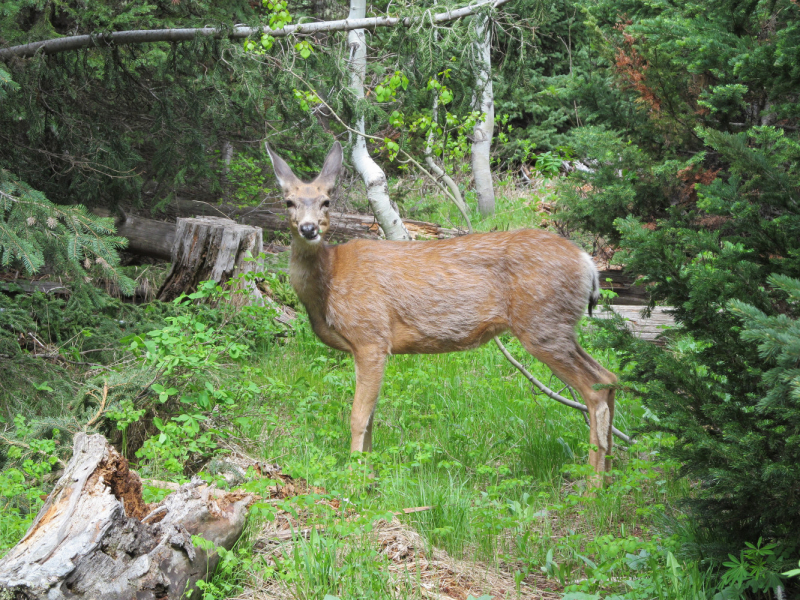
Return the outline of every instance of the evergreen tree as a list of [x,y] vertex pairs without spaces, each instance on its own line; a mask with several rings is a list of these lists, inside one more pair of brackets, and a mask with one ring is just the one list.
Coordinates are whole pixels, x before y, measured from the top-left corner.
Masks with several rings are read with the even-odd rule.
[[625,381],[640,391],[650,417],[644,428],[673,434],[678,441],[669,452],[683,464],[683,473],[697,484],[687,501],[700,528],[712,532],[702,550],[720,558],[762,538],[778,541],[785,550],[797,547],[798,515],[798,401],[790,383],[797,345],[795,329],[787,324],[798,313],[795,299],[787,301],[788,279],[800,277],[800,142],[798,138],[800,81],[796,58],[800,49],[800,7],[789,1],[740,3],[734,0],[720,0],[709,3],[598,2],[585,10],[585,25],[594,29],[599,51],[608,58],[616,86],[636,98],[635,109],[648,125],[631,129],[608,123],[570,131],[576,153],[592,170],[574,175],[561,200],[561,218],[570,225],[586,227],[621,248],[616,259],[648,286],[652,301],[672,306],[679,326],[668,334],[664,349],[617,334],[612,341],[625,355]]

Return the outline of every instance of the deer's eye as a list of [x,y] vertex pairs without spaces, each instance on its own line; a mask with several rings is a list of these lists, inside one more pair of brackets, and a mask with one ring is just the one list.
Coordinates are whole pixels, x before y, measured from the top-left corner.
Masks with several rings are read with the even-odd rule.
[[330,207],[330,201],[328,200],[324,200],[321,205],[323,208],[327,208]]
[[295,203],[293,202],[294,201],[288,200],[286,202],[286,207],[289,208],[293,208],[295,207]]

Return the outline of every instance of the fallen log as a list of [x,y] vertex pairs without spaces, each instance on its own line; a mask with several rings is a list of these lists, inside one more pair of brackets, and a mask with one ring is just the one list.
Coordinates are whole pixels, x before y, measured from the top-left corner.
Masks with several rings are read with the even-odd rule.
[[153,220],[123,213],[116,221],[117,235],[128,238],[129,242],[127,249],[131,253],[169,261],[174,243],[176,230],[176,223]]
[[[124,213],[117,216],[115,224],[119,235],[129,240],[127,251],[139,255],[169,261],[175,237],[175,223],[146,218]],[[288,232],[289,228],[285,211],[266,208],[249,208],[230,205],[220,205],[188,200],[177,200],[167,213],[173,218],[201,216],[210,216],[230,218],[243,224],[259,227],[266,232]],[[343,242],[354,238],[381,239],[379,227],[372,216],[348,213],[331,213],[330,241]],[[403,222],[414,239],[443,239],[461,234],[458,230],[445,228],[433,223],[407,219]],[[93,211],[102,216],[109,216],[108,211],[98,210]]]
[[[224,216],[245,224],[260,227],[266,231],[289,231],[288,217],[285,210],[273,207],[245,207],[228,204],[215,204],[179,198],[169,205],[168,213],[176,217],[199,216]],[[378,223],[372,215],[367,215],[337,212],[330,212],[331,223],[328,236],[329,240],[340,242],[355,238],[378,239],[382,237]],[[413,239],[441,239],[453,237],[465,233],[456,229],[449,229],[433,223],[402,219]]]
[[127,462],[102,436],[77,433],[72,458],[24,538],[0,560],[0,598],[56,600],[81,597],[108,600],[157,600],[201,597],[194,584],[213,573],[219,558],[217,553],[193,545],[191,537],[196,535],[212,542],[217,547],[231,548],[243,531],[250,496],[234,494],[214,498],[205,483],[199,480],[182,486],[157,505],[148,505],[142,501],[140,479],[128,466]]

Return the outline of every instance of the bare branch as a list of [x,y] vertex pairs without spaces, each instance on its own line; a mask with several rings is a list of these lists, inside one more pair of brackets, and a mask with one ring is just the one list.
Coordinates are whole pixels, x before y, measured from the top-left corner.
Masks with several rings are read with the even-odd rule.
[[[40,51],[46,54],[52,54],[85,48],[118,45],[163,42],[183,42],[193,40],[197,37],[240,39],[263,34],[274,37],[360,29],[375,29],[379,27],[411,26],[422,22],[425,17],[374,17],[361,19],[349,19],[290,25],[278,30],[272,30],[268,27],[194,28],[120,31],[115,32],[63,37],[4,48],[0,48],[0,61],[13,57],[31,57]],[[480,8],[490,5],[496,8],[511,0],[482,0],[469,6],[433,15],[430,20],[435,24],[448,22],[472,15]]]
[[[536,387],[546,395],[552,399],[565,405],[580,411],[585,414],[589,411],[585,405],[573,400],[566,398],[555,392],[545,385],[534,376],[518,361],[512,356],[499,339],[495,336],[494,340],[502,353],[510,363],[514,366]],[[616,428],[612,426],[613,434],[629,445],[636,443],[633,439]]]

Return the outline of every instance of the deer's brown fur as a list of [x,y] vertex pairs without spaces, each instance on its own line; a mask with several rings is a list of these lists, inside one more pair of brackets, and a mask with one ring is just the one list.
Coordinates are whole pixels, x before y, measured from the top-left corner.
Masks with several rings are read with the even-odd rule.
[[474,234],[448,240],[417,242],[355,240],[331,247],[322,240],[329,226],[329,197],[342,163],[342,151],[338,142],[333,146],[318,177],[310,183],[301,182],[277,154],[269,152],[289,209],[292,238],[290,281],[308,312],[312,329],[325,344],[353,354],[356,368],[356,391],[351,417],[351,451],[371,451],[373,417],[388,354],[440,353],[478,347],[509,329],[532,355],[549,366],[557,376],[580,392],[590,412],[590,442],[598,448],[589,455],[596,472],[603,473],[611,447],[614,406],[614,388],[594,389],[595,384],[613,384],[617,378],[593,359],[577,343],[575,328],[587,305],[597,303],[598,273],[589,256],[563,237],[544,231],[530,230]]

